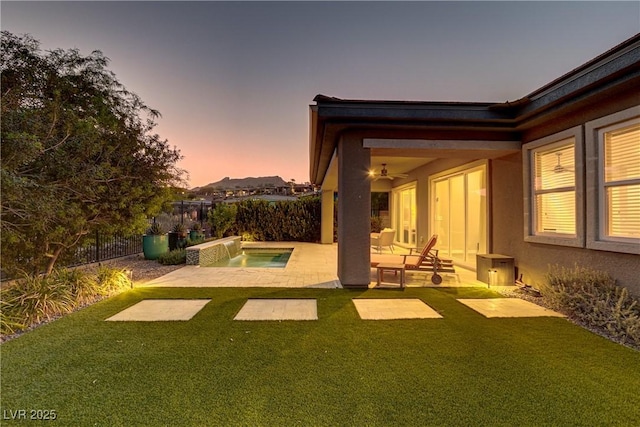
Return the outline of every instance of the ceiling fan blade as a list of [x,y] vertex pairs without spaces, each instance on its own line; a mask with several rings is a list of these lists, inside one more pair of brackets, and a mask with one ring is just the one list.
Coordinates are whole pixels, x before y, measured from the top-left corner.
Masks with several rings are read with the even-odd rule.
[[574,170],[570,168],[563,166],[556,165],[553,169],[552,168],[553,173],[561,173],[570,172],[574,172]]

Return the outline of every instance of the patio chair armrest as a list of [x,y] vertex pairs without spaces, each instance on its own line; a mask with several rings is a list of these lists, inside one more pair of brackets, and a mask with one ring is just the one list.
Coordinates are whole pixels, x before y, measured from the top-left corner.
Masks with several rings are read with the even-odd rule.
[[412,258],[419,258],[419,255],[417,254],[405,254],[400,256],[404,257],[403,258],[403,263],[407,264],[407,258],[411,257]]

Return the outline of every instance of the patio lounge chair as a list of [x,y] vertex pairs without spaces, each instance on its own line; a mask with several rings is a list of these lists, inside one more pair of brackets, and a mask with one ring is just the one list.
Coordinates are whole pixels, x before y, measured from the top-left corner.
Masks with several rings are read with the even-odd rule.
[[395,236],[395,229],[384,228],[380,233],[371,233],[371,246],[377,249],[378,253],[382,253],[382,247],[389,247],[389,248],[393,254],[393,244]]
[[371,254],[371,267],[376,268],[380,263],[389,264],[404,264],[406,272],[432,272],[431,281],[435,284],[439,284],[443,281],[439,273],[456,273],[451,260],[445,260],[438,257],[437,250],[433,248],[437,242],[437,235],[433,235],[419,254],[399,255],[391,255]]

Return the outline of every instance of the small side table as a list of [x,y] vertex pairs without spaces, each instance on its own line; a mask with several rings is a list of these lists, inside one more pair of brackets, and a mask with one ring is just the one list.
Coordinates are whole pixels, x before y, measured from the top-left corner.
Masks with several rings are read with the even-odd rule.
[[405,265],[403,264],[385,263],[381,263],[377,265],[377,286],[380,286],[384,279],[383,277],[384,271],[394,271],[395,273],[400,272],[400,288],[404,290],[405,284]]

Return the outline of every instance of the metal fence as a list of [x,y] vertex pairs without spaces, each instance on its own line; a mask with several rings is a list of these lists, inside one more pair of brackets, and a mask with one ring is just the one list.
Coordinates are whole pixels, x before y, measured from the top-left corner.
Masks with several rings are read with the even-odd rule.
[[87,239],[84,244],[76,249],[73,260],[69,267],[99,262],[111,259],[137,254],[142,252],[142,235],[136,235],[125,236],[121,235],[106,235],[96,232],[93,236]]

